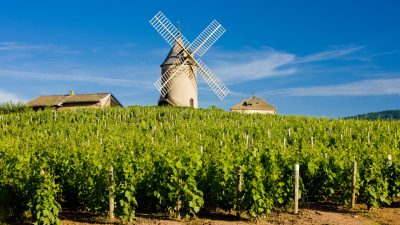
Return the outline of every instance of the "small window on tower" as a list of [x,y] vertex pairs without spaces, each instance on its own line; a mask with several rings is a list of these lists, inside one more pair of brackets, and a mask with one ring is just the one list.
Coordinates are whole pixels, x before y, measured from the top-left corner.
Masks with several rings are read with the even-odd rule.
[[192,97],[190,100],[190,107],[193,108],[194,108],[194,101]]

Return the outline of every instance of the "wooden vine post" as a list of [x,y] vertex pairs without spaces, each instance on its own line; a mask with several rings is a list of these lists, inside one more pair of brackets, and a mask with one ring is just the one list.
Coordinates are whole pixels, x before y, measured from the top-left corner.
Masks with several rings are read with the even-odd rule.
[[[182,204],[181,197],[180,199],[181,195],[179,194],[176,202],[176,206],[175,217],[179,219],[181,218],[180,211]],[[178,174],[179,174],[178,185],[179,188],[182,187],[182,183],[183,183],[182,179],[180,179],[182,173],[181,169],[179,169]]]
[[311,138],[311,147],[314,148],[314,139],[312,135]]
[[294,214],[298,214],[298,202],[299,194],[298,196],[299,184],[299,164],[295,164],[295,176],[294,193]]
[[351,204],[351,208],[353,209],[355,208],[356,200],[356,181],[357,167],[357,163],[354,159],[353,169],[352,184],[352,193]]
[[246,149],[248,149],[249,145],[249,134],[246,134]]
[[284,137],[283,142],[283,147],[286,148],[287,140],[286,142],[286,137]]
[[236,214],[237,218],[240,218],[241,212],[240,206],[241,204],[242,186],[243,179],[242,168],[243,167],[239,166],[237,168],[237,190],[236,200],[237,210]]
[[152,127],[152,132],[151,130],[152,136],[152,144],[154,144],[155,140],[155,131],[156,127]]
[[109,170],[109,216],[110,220],[114,220],[114,189],[114,180],[113,167],[114,166],[110,165]]

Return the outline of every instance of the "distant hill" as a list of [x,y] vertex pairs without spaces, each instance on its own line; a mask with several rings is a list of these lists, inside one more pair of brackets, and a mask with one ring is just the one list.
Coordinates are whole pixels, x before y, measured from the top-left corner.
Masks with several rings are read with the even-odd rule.
[[400,110],[386,110],[388,111],[376,112],[364,114],[348,117],[345,119],[356,119],[373,120],[379,120],[377,119],[386,120],[400,120]]

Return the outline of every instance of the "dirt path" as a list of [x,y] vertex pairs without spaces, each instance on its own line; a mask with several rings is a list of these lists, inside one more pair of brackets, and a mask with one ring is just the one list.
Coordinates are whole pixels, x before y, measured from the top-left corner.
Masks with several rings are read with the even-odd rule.
[[[352,225],[373,225],[377,224],[394,225],[400,224],[400,207],[374,209],[370,211],[363,205],[357,205],[356,210],[352,211],[346,208],[326,205],[309,205],[302,209],[298,215],[286,212],[274,212],[269,216],[258,221],[252,221],[247,219],[237,220],[233,215],[217,213],[202,215],[198,218],[187,220],[179,220],[162,215],[146,214],[142,214],[138,213],[135,224],[143,225],[147,224],[162,225],[160,224],[171,225],[181,225],[185,224],[198,225],[235,225],[258,224],[268,224],[287,225],[292,224],[296,225],[321,224],[327,225],[329,224]],[[75,213],[68,214],[62,213],[62,223],[68,225],[101,224],[114,224],[107,221],[106,217],[97,217],[92,215]]]

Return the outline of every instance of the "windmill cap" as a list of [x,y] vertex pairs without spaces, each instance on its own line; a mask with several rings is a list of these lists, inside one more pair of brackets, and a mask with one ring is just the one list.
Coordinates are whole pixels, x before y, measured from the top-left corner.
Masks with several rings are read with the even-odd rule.
[[[172,47],[167,56],[161,65],[161,67],[163,66],[175,64],[174,63],[179,59],[179,55],[182,54],[183,49],[182,48],[180,44],[176,43],[172,46]],[[180,41],[179,39],[178,41]]]

